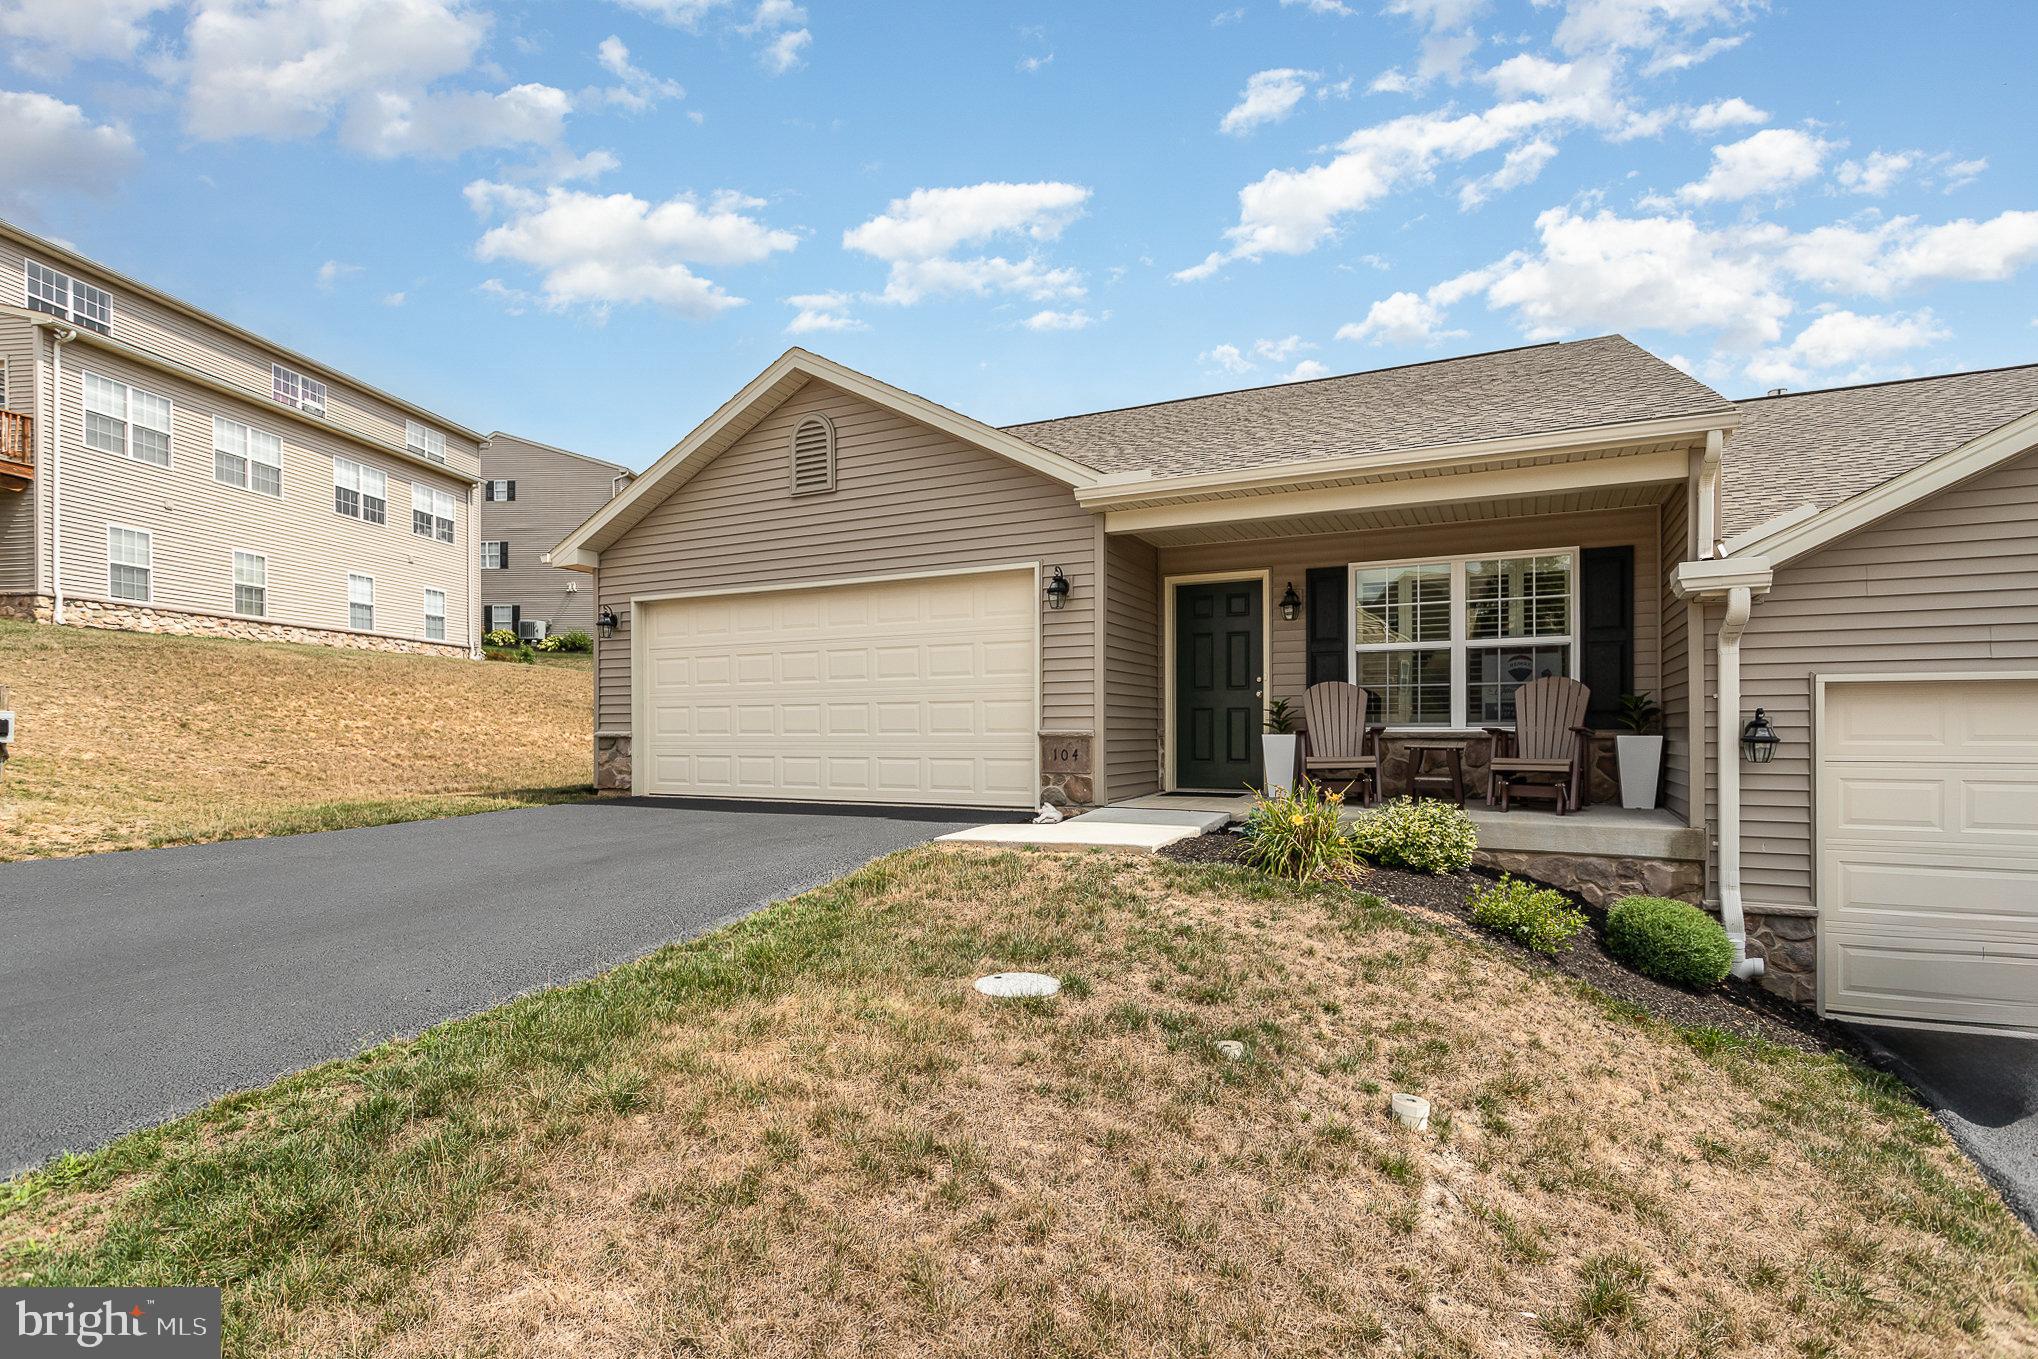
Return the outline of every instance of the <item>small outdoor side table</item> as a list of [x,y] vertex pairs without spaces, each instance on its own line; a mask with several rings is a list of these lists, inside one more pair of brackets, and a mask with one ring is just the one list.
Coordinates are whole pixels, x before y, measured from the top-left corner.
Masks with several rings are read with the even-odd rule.
[[[1409,763],[1408,781],[1410,797],[1430,796],[1440,799],[1447,797],[1458,807],[1464,806],[1463,754],[1466,742],[1421,741],[1408,743]],[[1427,767],[1431,756],[1442,756],[1442,766],[1432,771]]]

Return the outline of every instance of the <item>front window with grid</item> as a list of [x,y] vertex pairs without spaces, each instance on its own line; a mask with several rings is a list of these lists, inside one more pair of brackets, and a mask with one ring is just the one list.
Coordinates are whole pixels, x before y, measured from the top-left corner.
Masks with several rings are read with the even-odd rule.
[[1456,728],[1513,723],[1513,691],[1533,678],[1574,673],[1577,664],[1575,631],[1576,552],[1566,550],[1508,556],[1354,566],[1354,682],[1372,692],[1383,721],[1392,726]]
[[102,334],[110,333],[111,299],[107,292],[29,259],[26,263],[26,299],[30,308],[71,322]]
[[347,578],[349,614],[349,626],[355,630],[368,631],[374,628],[375,581],[370,576],[350,573]]
[[455,540],[454,497],[449,493],[413,483],[412,493],[413,507],[413,533],[420,536],[433,537],[441,543],[451,543]]
[[235,613],[257,617],[266,615],[266,555],[235,550],[232,557]]
[[324,383],[307,377],[279,364],[272,364],[272,395],[277,402],[320,417],[326,414],[327,387]]
[[82,376],[85,417],[85,440],[86,446],[164,468],[171,465],[171,402],[166,398],[87,372]]
[[425,635],[427,640],[442,641],[446,639],[446,595],[443,590],[427,588],[424,592],[424,611]]
[[507,541],[483,541],[481,545],[480,568],[486,570],[498,570],[507,568]]
[[282,444],[278,436],[220,416],[214,416],[215,480],[277,498],[282,497]]
[[446,464],[445,437],[441,432],[411,420],[406,420],[406,445],[409,451],[419,454],[437,463]]
[[384,472],[346,458],[334,457],[334,503],[336,512],[372,524],[385,524],[387,517],[387,478]]
[[151,600],[152,554],[152,538],[149,532],[109,525],[107,533],[108,593],[111,598],[145,603]]

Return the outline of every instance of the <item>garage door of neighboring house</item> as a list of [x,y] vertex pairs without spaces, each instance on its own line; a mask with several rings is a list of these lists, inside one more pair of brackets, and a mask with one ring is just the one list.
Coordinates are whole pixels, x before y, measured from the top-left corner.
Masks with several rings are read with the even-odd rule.
[[1821,1003],[1828,1013],[2038,1030],[2038,677],[1844,680],[1836,677],[1820,682],[1817,807]]
[[638,603],[635,624],[639,791],[654,794],[964,806],[1031,806],[1038,799],[1038,621],[1034,569],[1030,568],[716,595]]

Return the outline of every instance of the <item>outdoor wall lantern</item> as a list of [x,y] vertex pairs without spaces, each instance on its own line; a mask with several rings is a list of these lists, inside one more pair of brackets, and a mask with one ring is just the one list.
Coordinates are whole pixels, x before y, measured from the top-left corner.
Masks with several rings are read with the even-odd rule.
[[1279,604],[1284,621],[1293,621],[1298,617],[1301,609],[1301,601],[1290,581],[1287,586]]
[[1072,588],[1061,567],[1057,565],[1051,568],[1053,574],[1043,589],[1049,610],[1060,611],[1064,606]]
[[601,636],[605,640],[613,637],[618,624],[618,618],[612,607],[604,606],[600,610],[598,616],[598,624]]
[[1758,706],[1753,716],[1745,725],[1742,736],[1742,750],[1747,761],[1758,764],[1768,763],[1772,760],[1780,739],[1762,708]]

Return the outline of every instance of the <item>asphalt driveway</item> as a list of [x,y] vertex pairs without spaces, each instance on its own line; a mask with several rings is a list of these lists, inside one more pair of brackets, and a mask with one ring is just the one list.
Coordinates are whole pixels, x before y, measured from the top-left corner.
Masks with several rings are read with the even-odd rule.
[[2034,1228],[2038,1228],[2038,1040],[1898,1027],[1848,1025],[1885,1064],[1918,1092],[1949,1132],[2003,1194],[2010,1207]]
[[551,984],[584,977],[843,874],[873,858],[992,817],[732,808],[609,800],[336,832],[4,865],[0,879],[0,1177],[198,1107],[215,1097]]

